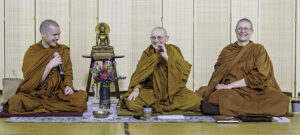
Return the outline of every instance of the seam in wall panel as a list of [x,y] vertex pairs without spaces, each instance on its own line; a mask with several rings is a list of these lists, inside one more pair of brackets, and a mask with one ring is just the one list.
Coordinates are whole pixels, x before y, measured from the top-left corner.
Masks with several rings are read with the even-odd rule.
[[5,48],[5,44],[6,46],[5,42],[6,44],[5,39],[5,20],[6,22],[5,17],[5,6],[6,8],[5,4],[5,0],[3,0],[3,2],[4,6],[3,4],[4,9],[3,7],[4,13],[4,20],[3,24],[4,22],[3,28],[4,26],[3,30],[4,28],[4,37],[3,35],[4,41],[4,45],[3,52],[4,50],[3,57],[3,78],[5,78],[5,70],[6,72],[5,67],[5,62],[6,64],[5,55],[6,53]]

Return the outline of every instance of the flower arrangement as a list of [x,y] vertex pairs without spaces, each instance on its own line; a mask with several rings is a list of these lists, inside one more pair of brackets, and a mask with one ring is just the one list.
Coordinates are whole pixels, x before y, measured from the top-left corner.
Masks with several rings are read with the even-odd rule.
[[92,78],[93,76],[94,83],[99,84],[100,82],[100,86],[103,87],[109,87],[111,83],[118,79],[124,79],[127,77],[118,77],[114,75],[114,72],[113,65],[116,65],[116,63],[113,59],[112,61],[112,57],[108,57],[108,61],[107,61],[101,65],[97,62],[98,61],[94,62],[92,66],[93,66],[90,70],[91,74],[92,72]]

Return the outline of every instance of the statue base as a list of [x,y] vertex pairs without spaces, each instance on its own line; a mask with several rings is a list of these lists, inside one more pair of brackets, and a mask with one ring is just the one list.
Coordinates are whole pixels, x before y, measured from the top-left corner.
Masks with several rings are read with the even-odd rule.
[[93,58],[98,57],[113,57],[114,55],[113,47],[109,47],[99,48],[94,48],[93,46],[93,50],[91,52],[91,56],[95,57]]

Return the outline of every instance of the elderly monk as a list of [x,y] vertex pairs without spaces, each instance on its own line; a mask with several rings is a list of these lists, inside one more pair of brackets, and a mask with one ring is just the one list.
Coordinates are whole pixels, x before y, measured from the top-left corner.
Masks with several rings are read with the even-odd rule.
[[156,112],[166,112],[178,110],[185,111],[200,111],[200,105],[202,98],[194,92],[186,88],[186,84],[191,68],[191,64],[184,60],[180,50],[177,46],[170,44],[166,44],[169,38],[166,31],[163,27],[157,27],[152,30],[150,39],[152,44],[144,51],[139,61],[135,71],[132,76],[131,79],[128,92],[122,97],[121,103],[121,107],[126,108],[130,111],[137,112],[142,112],[142,105],[152,105],[153,111]]
[[[48,112],[71,111],[77,111],[84,112],[87,108],[86,100],[87,96],[87,93],[81,90],[75,92],[72,81],[73,80],[72,65],[70,57],[70,52],[69,48],[65,45],[59,44],[57,42],[60,37],[60,32],[59,25],[55,21],[51,20],[46,20],[41,23],[40,28],[41,35],[42,39],[39,43],[31,45],[25,54],[22,68],[24,80],[19,86],[16,94],[9,99],[8,104],[8,112],[14,114],[25,113]],[[58,68],[57,68],[60,63],[64,74],[60,75]],[[59,55],[55,56],[53,55],[56,51]]]
[[[264,47],[249,40],[253,32],[252,22],[245,18],[238,21],[235,31],[238,41],[232,44],[227,45],[222,51],[215,65],[215,69],[209,82],[208,86],[202,87],[197,91],[208,103],[219,106],[219,111],[221,115],[228,115],[232,116],[245,115],[259,115],[280,116],[286,114],[288,110],[289,100],[287,96],[283,94],[275,79],[272,63]],[[204,112],[213,109],[207,106],[202,108]]]

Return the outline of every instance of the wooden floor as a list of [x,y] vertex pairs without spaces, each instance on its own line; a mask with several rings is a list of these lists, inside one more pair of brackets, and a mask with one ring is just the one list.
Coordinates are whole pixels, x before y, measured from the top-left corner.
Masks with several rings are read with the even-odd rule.
[[86,135],[129,135],[193,135],[257,135],[300,135],[300,114],[295,114],[294,117],[289,117],[291,121],[290,123],[279,123],[275,122],[267,123],[250,123],[228,124],[206,123],[5,123],[6,118],[0,118],[0,135]]

